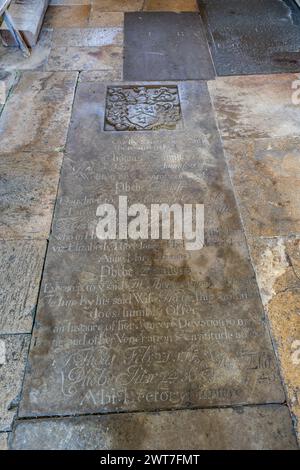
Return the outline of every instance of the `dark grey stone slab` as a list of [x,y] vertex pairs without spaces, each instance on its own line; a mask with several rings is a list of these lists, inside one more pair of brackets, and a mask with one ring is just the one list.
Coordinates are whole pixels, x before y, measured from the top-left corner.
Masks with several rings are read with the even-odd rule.
[[147,12],[143,13],[125,13],[124,38],[125,55],[124,60],[124,80],[193,80],[210,79],[214,77],[214,71],[201,19],[198,13]]
[[210,38],[209,42],[215,67],[218,75],[222,76],[227,75],[260,74],[300,71],[300,10],[292,0],[254,0],[250,2],[246,0],[225,0],[221,2],[217,0],[198,0],[203,20],[207,27]]
[[[20,416],[62,415],[104,412],[202,407],[233,404],[283,402],[284,397],[256,283],[223,155],[205,85],[192,82],[187,84],[175,83],[180,101],[181,118],[179,128],[138,131],[105,130],[105,109],[107,85],[88,81],[79,83],[52,229],[20,412]],[[205,204],[205,248],[189,252],[181,240],[100,240],[95,237],[97,205],[110,202],[118,208],[118,197],[128,196],[128,204],[176,203]]]
[[167,449],[240,450],[248,449],[255,450],[273,450],[278,449],[287,450],[298,449],[289,412],[285,405],[274,406],[243,407],[237,408],[166,412],[154,413],[141,413],[73,418],[18,421],[14,431],[12,443],[12,448],[19,450],[39,449],[58,450],[88,450],[137,449],[141,450],[152,449],[162,450]]

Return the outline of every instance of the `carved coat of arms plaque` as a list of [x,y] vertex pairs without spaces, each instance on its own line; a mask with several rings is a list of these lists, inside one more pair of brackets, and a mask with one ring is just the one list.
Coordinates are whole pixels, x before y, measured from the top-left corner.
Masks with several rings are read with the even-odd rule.
[[177,86],[150,86],[146,87],[142,86],[134,86],[130,87],[108,87],[107,94],[105,130],[132,131],[150,130],[161,129],[175,129],[177,123],[181,117],[180,103]]

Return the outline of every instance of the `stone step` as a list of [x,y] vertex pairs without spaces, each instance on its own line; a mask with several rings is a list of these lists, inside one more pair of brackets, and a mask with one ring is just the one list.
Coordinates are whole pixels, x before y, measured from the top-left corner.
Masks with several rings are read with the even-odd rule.
[[[21,32],[27,43],[31,47],[36,44],[47,8],[50,0],[14,0],[10,6],[9,11],[15,23],[16,28]],[[10,46],[16,45],[11,33],[8,30],[5,24],[1,24],[0,33],[4,43]]]

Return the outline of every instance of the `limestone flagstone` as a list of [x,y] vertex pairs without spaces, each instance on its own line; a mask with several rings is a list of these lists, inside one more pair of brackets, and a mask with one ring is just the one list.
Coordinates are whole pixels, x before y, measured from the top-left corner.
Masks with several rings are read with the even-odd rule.
[[[75,88],[78,76],[77,72],[23,72],[14,92],[9,98],[1,115],[0,124],[1,153],[11,153],[23,151],[48,152],[61,150],[65,145]],[[20,106],[20,102],[24,103],[24,106]]]
[[125,0],[127,1],[119,0],[91,0],[92,5],[92,9],[95,9],[99,11],[108,12],[135,11],[142,10],[143,6],[144,0]]
[[0,397],[0,431],[3,432],[10,431],[16,414],[20,398],[22,384],[30,339],[30,335],[0,335],[0,376],[1,380]]
[[300,138],[283,138],[281,139],[260,139],[254,140],[244,139],[225,141],[225,152],[228,159],[230,170],[244,225],[247,235],[268,237],[275,236],[286,236],[294,234],[300,234],[300,172],[299,168],[300,156]]
[[33,321],[37,300],[41,275],[46,247],[46,241],[10,241],[0,241],[0,251],[2,264],[2,268],[0,276],[2,288],[0,296],[0,333],[31,333]]
[[197,0],[145,0],[143,11],[173,11],[177,12],[190,11],[198,11]]
[[256,271],[258,283],[264,305],[268,314],[272,332],[278,352],[282,374],[288,397],[288,403],[295,417],[295,425],[300,439],[300,311],[300,238],[293,238],[276,237],[271,239],[263,239],[251,238],[249,242],[254,266]]
[[[274,354],[226,166],[221,147],[206,86],[200,83],[107,83],[92,81],[79,81],[48,251],[20,412],[21,417],[201,407],[250,403],[282,403],[284,398]],[[205,248],[189,251],[182,240],[129,239],[100,240],[95,236],[98,219],[96,215],[98,204],[111,203],[118,208],[119,196],[128,196],[128,205],[139,202],[149,208],[152,203],[205,204]],[[108,117],[111,88],[117,95],[114,120]],[[119,103],[120,92],[126,102],[128,106]]]
[[293,1],[269,0],[225,0],[221,2],[217,0],[199,0],[200,9],[210,37],[210,46],[217,74],[223,76],[229,75],[260,74],[284,72],[300,72],[300,33],[299,29],[300,21],[300,11]]
[[65,70],[69,71],[94,70],[116,70],[116,74],[120,74],[122,69],[123,50],[121,46],[108,45],[95,47],[57,47],[52,49],[49,58],[46,69],[49,71],[54,71]]
[[115,45],[122,46],[123,44],[123,27],[106,27],[104,28],[58,28],[54,30],[52,44],[53,48],[58,47],[91,47]]
[[207,83],[215,108],[221,134],[223,139],[291,137],[299,137],[300,129],[300,107],[293,99],[294,93],[296,100],[299,93],[299,79],[298,74],[271,75],[230,77],[218,78]]
[[124,23],[124,13],[120,12],[103,12],[100,8],[100,11],[97,7],[97,5],[93,5],[91,11],[89,19],[89,27],[123,27]]
[[196,13],[152,12],[125,13],[124,30],[124,80],[193,80],[210,79],[214,77],[214,70],[211,60],[204,29],[200,16]]
[[78,5],[62,6],[54,5],[50,5],[48,8],[45,16],[43,26],[49,28],[58,28],[75,27],[82,28],[88,25],[89,16],[91,11],[91,6],[85,4],[81,5],[82,4]]
[[55,152],[47,154],[24,152],[10,153],[0,155],[0,169],[2,177],[0,184],[0,210],[1,214],[0,233],[0,239],[46,239],[49,235],[55,201],[56,197],[62,158],[62,154]]
[[[193,410],[153,413],[116,414],[105,416],[74,417],[61,419],[47,419],[19,421],[16,426],[12,443],[12,449],[21,450],[40,449],[95,450],[116,450],[120,449],[161,450],[168,449],[237,450],[277,450],[281,449],[288,450],[297,449],[296,441],[287,407],[282,405],[263,406],[202,410]],[[113,455],[100,457],[102,463],[117,463],[118,456]]]

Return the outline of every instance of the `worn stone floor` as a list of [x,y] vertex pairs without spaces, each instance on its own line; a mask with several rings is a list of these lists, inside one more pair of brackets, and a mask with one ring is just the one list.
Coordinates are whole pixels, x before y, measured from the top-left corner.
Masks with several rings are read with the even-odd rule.
[[[245,68],[236,62],[241,50],[228,63],[228,35],[217,49],[211,49],[207,24],[198,17],[198,3],[193,0],[51,0],[37,46],[26,60],[17,49],[0,47],[0,246],[1,260],[0,335],[0,449],[297,449],[300,441],[300,192],[300,72],[294,63],[280,66],[244,57]],[[188,252],[181,241],[155,240],[99,241],[95,236],[97,206],[102,202],[116,204],[119,196],[126,195],[129,203],[205,204],[205,243],[203,249]],[[128,113],[130,102],[134,112],[145,103],[156,104],[156,115],[143,121]],[[142,20],[149,32],[134,63],[139,38],[133,25]],[[162,46],[151,35],[160,11],[163,15],[164,40]],[[219,11],[214,0],[199,3],[218,24]],[[279,21],[283,1],[268,0],[275,13],[269,19]],[[180,13],[177,27],[164,20]],[[242,0],[239,4],[239,30],[244,14]],[[229,9],[238,7],[233,0],[226,0]],[[179,57],[171,51],[175,37]],[[159,62],[150,62],[150,55],[159,55]],[[194,34],[189,52],[189,29]],[[259,13],[263,2],[256,1]],[[191,53],[197,57],[195,69]]]

